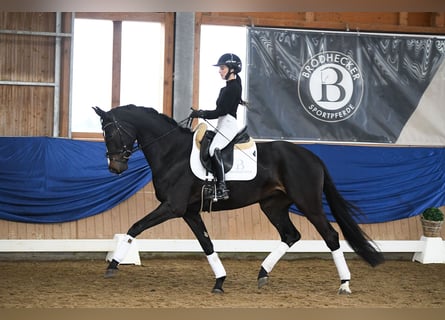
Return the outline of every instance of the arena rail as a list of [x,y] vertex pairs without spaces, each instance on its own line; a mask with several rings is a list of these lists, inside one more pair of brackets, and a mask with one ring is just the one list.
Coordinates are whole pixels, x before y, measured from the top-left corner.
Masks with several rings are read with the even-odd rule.
[[[0,252],[107,252],[106,260],[109,260],[122,234],[116,234],[113,239],[22,239],[0,240]],[[378,240],[374,242],[381,252],[400,253],[413,253],[413,261],[418,261],[422,263],[445,263],[445,242],[439,237],[426,237],[422,236],[420,240]],[[139,252],[164,253],[184,253],[203,252],[197,240],[193,239],[136,239],[126,258],[122,263],[129,264],[140,264]],[[215,251],[230,253],[266,253],[272,251],[278,244],[280,240],[213,240]],[[328,253],[329,249],[322,240],[301,240],[289,249],[288,253]],[[340,244],[344,252],[353,252],[352,248],[343,239]]]

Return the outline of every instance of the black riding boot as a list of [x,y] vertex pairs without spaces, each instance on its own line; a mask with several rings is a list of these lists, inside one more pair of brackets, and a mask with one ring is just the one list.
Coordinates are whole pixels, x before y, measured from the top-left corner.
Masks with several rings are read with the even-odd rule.
[[212,158],[212,163],[214,174],[217,180],[216,191],[216,196],[218,200],[227,200],[229,197],[228,189],[226,188],[225,181],[224,166],[222,157],[220,149],[216,148],[214,152],[214,156]]

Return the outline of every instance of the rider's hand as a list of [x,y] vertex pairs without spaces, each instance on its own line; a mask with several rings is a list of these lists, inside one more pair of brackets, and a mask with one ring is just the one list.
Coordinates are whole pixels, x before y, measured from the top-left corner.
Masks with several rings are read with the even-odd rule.
[[203,118],[204,116],[204,111],[202,110],[193,110],[190,115],[189,117],[194,118]]

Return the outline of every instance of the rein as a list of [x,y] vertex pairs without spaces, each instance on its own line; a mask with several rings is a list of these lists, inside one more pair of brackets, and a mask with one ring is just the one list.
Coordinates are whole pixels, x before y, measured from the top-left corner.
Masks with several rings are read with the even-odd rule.
[[113,121],[108,123],[102,127],[103,131],[107,127],[114,124],[119,135],[120,141],[123,146],[120,151],[110,152],[106,151],[106,156],[111,160],[120,162],[124,162],[119,159],[115,159],[111,158],[112,155],[121,154],[124,161],[127,161],[134,152],[141,150],[151,145],[167,136],[179,128],[180,128],[183,123],[187,123],[187,126],[189,126],[192,118],[188,117],[180,121],[176,127],[168,131],[160,136],[145,144],[141,146],[138,141],[137,146],[130,149],[123,143],[122,132],[129,136],[134,140],[137,140],[131,133],[120,124],[118,120],[115,119],[113,114]]
[[180,121],[176,127],[170,130],[146,144],[141,146],[139,145],[139,141],[137,147],[133,149],[133,153],[135,151],[141,150],[153,144],[158,141],[167,136],[176,130],[180,128],[183,123],[189,123],[189,119],[192,119],[189,117],[186,118]]

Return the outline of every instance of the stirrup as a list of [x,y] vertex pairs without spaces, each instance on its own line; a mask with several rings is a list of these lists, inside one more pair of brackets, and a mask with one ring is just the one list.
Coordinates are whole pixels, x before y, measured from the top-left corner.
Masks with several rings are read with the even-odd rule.
[[225,200],[229,199],[229,190],[227,189],[223,186],[220,186],[223,188],[216,189],[216,195],[215,195],[217,200]]

